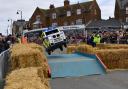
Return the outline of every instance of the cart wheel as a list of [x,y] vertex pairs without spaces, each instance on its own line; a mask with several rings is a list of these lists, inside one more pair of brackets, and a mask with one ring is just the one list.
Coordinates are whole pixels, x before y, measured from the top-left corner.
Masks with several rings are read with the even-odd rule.
[[61,46],[60,45],[60,50],[63,51],[63,47]]
[[48,55],[51,55],[51,51],[48,51]]
[[65,42],[64,47],[67,48],[67,44]]

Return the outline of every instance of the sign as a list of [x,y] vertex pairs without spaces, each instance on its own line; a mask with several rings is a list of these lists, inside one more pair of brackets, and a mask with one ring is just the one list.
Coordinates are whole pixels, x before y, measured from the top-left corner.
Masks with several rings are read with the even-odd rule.
[[57,27],[57,29],[61,30],[65,30],[78,29],[85,29],[85,25],[71,25],[69,26],[63,26]]

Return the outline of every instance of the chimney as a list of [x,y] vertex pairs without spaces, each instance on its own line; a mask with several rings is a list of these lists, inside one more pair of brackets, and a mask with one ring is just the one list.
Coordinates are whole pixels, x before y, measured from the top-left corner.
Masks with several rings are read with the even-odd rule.
[[64,0],[64,7],[66,7],[70,5],[70,1],[68,0]]
[[52,9],[54,9],[54,7],[55,9],[54,4],[50,4],[49,8]]

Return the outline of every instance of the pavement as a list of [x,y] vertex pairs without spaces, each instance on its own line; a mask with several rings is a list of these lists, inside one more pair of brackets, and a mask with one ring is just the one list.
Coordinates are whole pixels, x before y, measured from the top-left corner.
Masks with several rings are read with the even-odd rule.
[[115,71],[111,72],[107,73],[109,74],[101,75],[85,76],[81,77],[67,78],[60,78],[52,79],[50,80],[51,88],[52,89],[128,89],[128,71]]

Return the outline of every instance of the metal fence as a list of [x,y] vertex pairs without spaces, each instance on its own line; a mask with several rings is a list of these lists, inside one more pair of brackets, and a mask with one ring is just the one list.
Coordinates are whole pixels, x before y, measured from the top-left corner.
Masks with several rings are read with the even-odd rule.
[[9,49],[5,51],[0,54],[0,89],[3,89],[4,88],[5,80],[6,79],[4,79],[8,70],[8,63],[10,52],[9,54]]

